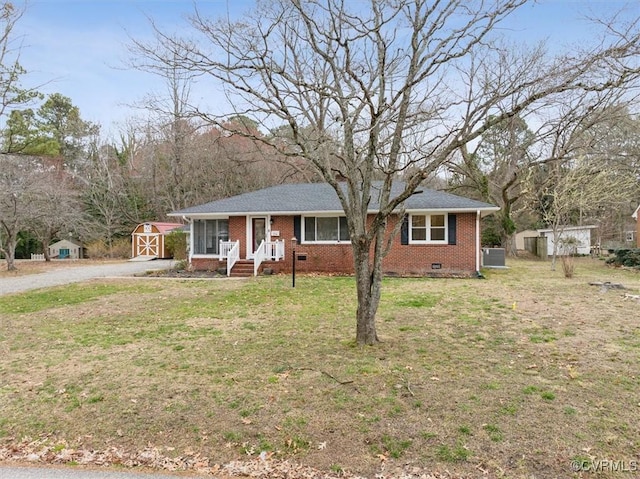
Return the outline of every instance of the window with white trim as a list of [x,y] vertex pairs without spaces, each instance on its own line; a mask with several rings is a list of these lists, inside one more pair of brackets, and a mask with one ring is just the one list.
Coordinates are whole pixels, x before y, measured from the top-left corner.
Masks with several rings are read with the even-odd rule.
[[410,234],[409,241],[412,243],[446,243],[447,239],[446,214],[419,215],[411,214],[410,219],[409,230]]
[[350,241],[350,237],[346,219],[344,216],[321,216],[317,217],[304,217],[304,233],[303,242],[326,242],[326,243]]
[[229,241],[229,228],[227,219],[217,219],[215,220],[195,220],[193,229],[194,235],[194,254],[219,254],[219,245],[220,241]]

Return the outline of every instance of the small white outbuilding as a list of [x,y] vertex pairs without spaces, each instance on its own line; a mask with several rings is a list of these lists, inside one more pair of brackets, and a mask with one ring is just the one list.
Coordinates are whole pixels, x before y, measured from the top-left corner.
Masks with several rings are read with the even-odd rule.
[[[547,243],[548,255],[552,257],[554,250],[554,241],[558,241],[557,255],[565,255],[574,252],[579,255],[589,255],[591,252],[591,230],[596,229],[596,225],[589,225],[587,226],[565,226],[559,228],[557,238],[554,238],[554,234],[552,229],[537,229],[539,235],[548,238]],[[572,245],[571,249],[563,245]]]
[[70,240],[64,239],[52,244],[48,247],[49,257],[53,259],[83,259],[83,249],[82,245]]

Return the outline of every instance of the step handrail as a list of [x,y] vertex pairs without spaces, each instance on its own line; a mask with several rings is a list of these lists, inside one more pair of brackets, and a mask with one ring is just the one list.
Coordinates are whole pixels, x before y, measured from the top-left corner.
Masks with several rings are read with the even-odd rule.
[[228,278],[231,274],[231,271],[233,267],[239,259],[240,255],[240,245],[239,240],[228,250],[227,257],[227,274]]

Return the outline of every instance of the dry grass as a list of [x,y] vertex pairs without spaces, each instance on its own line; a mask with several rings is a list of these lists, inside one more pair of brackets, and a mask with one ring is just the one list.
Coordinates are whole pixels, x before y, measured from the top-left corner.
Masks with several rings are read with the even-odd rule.
[[349,470],[372,476],[384,462],[477,476],[483,469],[492,477],[571,477],[570,461],[633,460],[640,447],[640,405],[637,393],[640,382],[640,305],[615,291],[602,293],[588,281],[619,281],[637,294],[640,289],[639,273],[606,268],[602,262],[579,258],[573,279],[564,279],[562,271],[551,272],[548,262],[512,261],[509,270],[487,271],[487,280],[386,279],[377,327],[384,343],[369,349],[354,346],[354,287],[352,278],[300,277],[293,290],[288,277],[265,277],[244,282],[218,281],[109,280],[0,298],[0,441],[18,441],[24,436],[50,435],[50,441],[65,439],[77,447],[144,449],[150,444],[170,454],[200,453],[220,463],[264,452],[330,471]]

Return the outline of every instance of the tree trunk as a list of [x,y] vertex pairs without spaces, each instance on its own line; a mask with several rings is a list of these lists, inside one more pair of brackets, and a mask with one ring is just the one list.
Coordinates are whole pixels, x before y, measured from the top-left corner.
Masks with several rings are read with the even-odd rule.
[[556,271],[556,263],[558,251],[558,241],[559,235],[562,233],[558,233],[558,230],[556,225],[555,224],[552,230],[552,236],[554,243],[551,262],[551,271]]
[[7,266],[7,271],[15,271],[18,269],[15,265],[15,252],[18,240],[17,235],[17,229],[16,225],[8,225],[4,222],[1,222],[0,226],[4,229],[6,237],[4,244],[0,240],[0,250],[4,255],[6,260]]
[[16,271],[17,269],[15,262],[15,251],[17,243],[17,239],[7,238],[6,247],[0,248],[0,252],[4,254],[6,260],[7,266],[7,271]]
[[380,297],[380,282],[375,282],[375,272],[372,273],[369,262],[369,245],[367,242],[366,247],[361,243],[353,245],[355,269],[357,287],[357,296],[358,300],[357,319],[356,340],[358,345],[372,345],[379,342],[376,330],[375,319]]
[[13,241],[9,240],[8,242],[7,249],[5,253],[7,264],[7,271],[17,271],[18,268],[15,264],[15,252],[17,241]]
[[506,243],[506,255],[510,257],[516,258],[518,256],[517,251],[516,239],[515,234],[512,234],[507,236]]
[[50,262],[51,260],[49,253],[49,248],[51,241],[51,237],[52,235],[47,231],[42,241],[44,257],[45,258],[45,262]]

